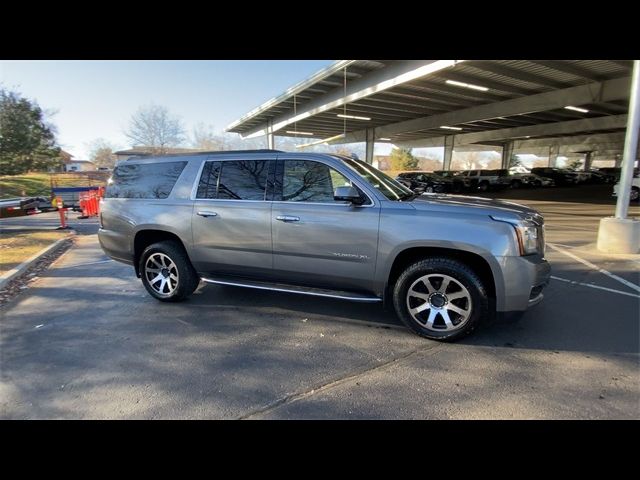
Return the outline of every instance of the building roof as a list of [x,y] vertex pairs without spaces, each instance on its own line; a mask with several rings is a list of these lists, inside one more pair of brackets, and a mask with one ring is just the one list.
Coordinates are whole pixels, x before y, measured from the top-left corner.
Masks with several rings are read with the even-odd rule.
[[[115,155],[128,155],[132,156],[137,155],[152,155],[157,154],[159,148],[155,147],[141,146],[137,146],[130,149],[114,152]],[[196,149],[186,148],[176,148],[166,147],[163,149],[166,154],[170,154],[189,153],[197,151]]]
[[88,163],[93,164],[95,163],[89,160],[83,160],[67,159],[63,159],[63,163],[67,164],[72,163]]

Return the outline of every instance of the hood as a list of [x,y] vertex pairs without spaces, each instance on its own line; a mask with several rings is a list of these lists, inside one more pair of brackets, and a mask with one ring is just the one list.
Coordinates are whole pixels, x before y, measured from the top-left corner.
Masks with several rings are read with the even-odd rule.
[[424,194],[417,197],[409,203],[415,208],[419,210],[423,210],[470,214],[483,215],[490,216],[488,215],[507,217],[516,219],[530,217],[542,224],[542,217],[537,211],[529,207],[519,204],[501,200],[478,197],[474,197],[458,195],[428,194]]

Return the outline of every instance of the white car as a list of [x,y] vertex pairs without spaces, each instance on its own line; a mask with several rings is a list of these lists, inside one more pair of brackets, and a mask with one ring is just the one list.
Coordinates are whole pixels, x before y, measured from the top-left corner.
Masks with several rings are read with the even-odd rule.
[[[630,199],[632,201],[638,201],[640,197],[640,177],[634,177],[632,180]],[[619,188],[619,183],[616,183],[614,186],[613,196],[616,197],[618,196]]]

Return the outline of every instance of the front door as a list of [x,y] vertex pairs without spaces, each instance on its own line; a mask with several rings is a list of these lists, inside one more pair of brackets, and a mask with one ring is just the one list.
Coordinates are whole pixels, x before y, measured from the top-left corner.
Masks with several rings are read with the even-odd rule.
[[370,198],[364,206],[356,206],[343,202],[334,201],[333,193],[337,186],[352,185],[351,181],[343,174],[321,162],[305,160],[289,160],[285,158],[277,161],[276,178],[277,190],[274,194],[272,215],[273,261],[275,279],[285,283],[297,283],[326,288],[360,291],[372,291],[376,262],[380,208]]
[[267,180],[269,176],[269,169],[274,167],[275,155],[265,153],[264,158],[252,156],[252,160],[225,160],[221,161],[209,160],[205,162],[194,197],[194,208],[192,218],[193,246],[194,254],[192,258],[194,266],[199,272],[214,274],[227,274],[258,278],[268,277],[272,271],[271,226],[271,202],[267,196]]

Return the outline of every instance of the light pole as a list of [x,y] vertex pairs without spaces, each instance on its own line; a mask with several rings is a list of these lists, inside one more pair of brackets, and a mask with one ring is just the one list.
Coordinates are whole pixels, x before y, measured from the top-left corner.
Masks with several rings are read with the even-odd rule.
[[640,61],[636,60],[633,63],[633,70],[624,150],[620,176],[615,216],[601,219],[599,228],[597,246],[598,250],[609,253],[640,253],[640,220],[627,218],[635,162],[638,149],[638,135],[640,128]]

